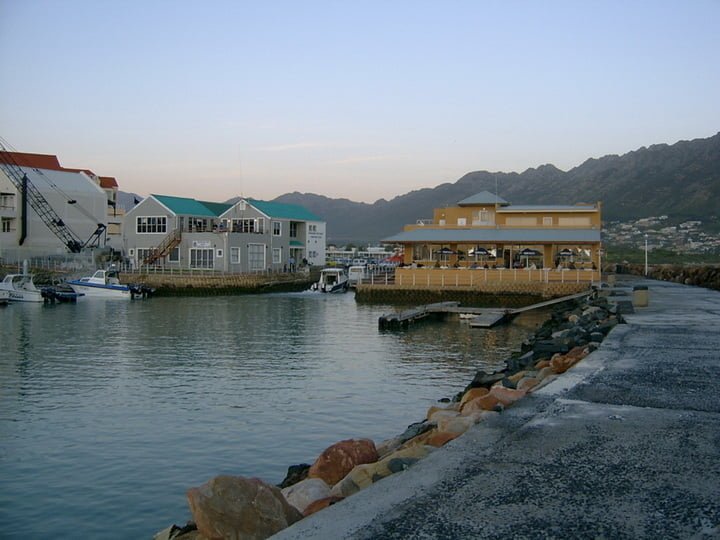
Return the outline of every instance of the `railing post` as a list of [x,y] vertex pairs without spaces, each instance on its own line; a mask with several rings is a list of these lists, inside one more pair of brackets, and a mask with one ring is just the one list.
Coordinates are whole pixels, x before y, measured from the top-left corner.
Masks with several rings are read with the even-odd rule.
[[580,282],[579,278],[580,276],[579,270],[576,270],[576,277],[577,281],[575,282],[579,283]]

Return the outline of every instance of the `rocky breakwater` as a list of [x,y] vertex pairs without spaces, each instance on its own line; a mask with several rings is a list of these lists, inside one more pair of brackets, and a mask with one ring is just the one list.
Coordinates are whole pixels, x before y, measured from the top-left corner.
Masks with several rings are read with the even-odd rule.
[[268,537],[297,521],[340,501],[393,474],[406,470],[433,451],[460,436],[471,427],[489,417],[501,414],[504,410],[562,374],[598,347],[604,338],[621,319],[615,304],[609,303],[607,298],[595,295],[554,310],[551,317],[505,363],[504,369],[491,373],[479,371],[465,389],[451,398],[444,398],[428,410],[423,420],[409,426],[402,434],[377,444],[368,439],[350,439],[333,444],[321,453],[314,463],[291,466],[285,479],[276,487],[257,479],[231,476],[219,476],[198,487],[188,490],[187,495],[193,521],[184,527],[173,526],[157,534],[155,540],[260,539]]
[[[651,265],[648,270],[648,277],[653,279],[678,283],[708,288],[716,290],[720,290],[720,266],[700,265]],[[611,269],[619,273],[627,273],[640,276],[644,276],[644,265],[636,265],[626,264],[624,265],[617,265]]]

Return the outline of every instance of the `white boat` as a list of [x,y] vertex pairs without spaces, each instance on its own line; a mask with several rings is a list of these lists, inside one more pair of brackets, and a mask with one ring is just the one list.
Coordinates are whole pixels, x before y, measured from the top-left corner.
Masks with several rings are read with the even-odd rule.
[[3,306],[8,304],[9,300],[9,292],[3,289],[0,289],[0,306]]
[[343,268],[326,268],[321,270],[321,273],[318,282],[312,285],[311,290],[318,291],[325,293],[336,293],[345,292],[348,290],[349,284],[347,275]]
[[117,271],[99,269],[91,277],[85,277],[75,280],[69,280],[66,282],[76,293],[85,295],[87,297],[118,298],[124,298],[129,299],[133,298],[136,292],[132,286],[120,283]]
[[0,291],[7,291],[8,300],[12,302],[43,302],[43,298],[41,290],[36,287],[33,281],[33,276],[26,273],[24,274],[8,274],[0,284]]

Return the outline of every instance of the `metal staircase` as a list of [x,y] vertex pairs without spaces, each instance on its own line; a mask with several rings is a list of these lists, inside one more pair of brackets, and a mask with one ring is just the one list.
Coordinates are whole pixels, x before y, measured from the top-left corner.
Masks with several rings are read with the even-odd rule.
[[[97,243],[99,245],[101,236],[107,227],[103,224],[97,224],[97,229],[85,243],[68,228],[60,217],[49,204],[47,200],[31,181],[23,170],[12,158],[12,151],[8,149],[0,142],[0,150],[6,153],[7,160],[0,161],[0,167],[8,178],[18,191],[23,201],[27,201],[43,222],[63,243],[71,253],[79,253],[83,247]],[[19,243],[22,245],[25,238],[24,230]],[[24,213],[23,220],[27,219]]]
[[182,237],[181,229],[177,228],[165,237],[159,246],[150,250],[150,252],[143,261],[143,264],[147,265],[152,264],[161,258],[168,256],[172,250],[180,244]]

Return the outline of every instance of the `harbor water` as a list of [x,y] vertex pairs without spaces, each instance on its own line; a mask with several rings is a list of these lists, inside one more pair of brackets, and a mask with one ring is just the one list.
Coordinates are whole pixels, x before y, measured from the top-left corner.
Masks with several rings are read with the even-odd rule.
[[219,474],[254,476],[279,484],[290,464],[311,463],[325,447],[344,438],[367,437],[379,442],[402,432],[408,424],[422,420],[428,407],[460,391],[479,369],[494,370],[547,316],[547,312],[524,314],[508,325],[488,330],[470,328],[455,317],[442,322],[423,322],[406,331],[379,332],[378,317],[393,310],[388,306],[356,304],[353,294],[337,295],[301,293],[200,298],[156,298],[141,301],[81,300],[75,305],[14,304],[0,309],[0,538],[147,538],[172,523],[182,524],[190,518],[184,491]]

